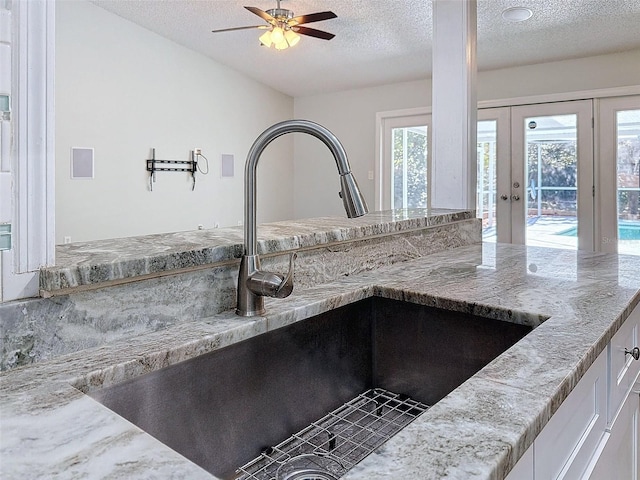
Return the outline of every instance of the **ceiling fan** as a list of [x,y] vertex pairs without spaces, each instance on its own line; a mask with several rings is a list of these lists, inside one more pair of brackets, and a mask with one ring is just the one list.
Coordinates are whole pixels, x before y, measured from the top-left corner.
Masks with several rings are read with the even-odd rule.
[[273,46],[279,50],[294,46],[300,39],[299,35],[305,35],[326,40],[331,40],[335,35],[331,33],[304,26],[304,24],[337,18],[337,15],[331,11],[319,12],[306,15],[297,16],[290,10],[281,8],[280,4],[280,0],[277,0],[277,7],[264,11],[255,7],[251,7],[245,6],[246,9],[258,16],[267,22],[267,25],[260,25],[237,27],[213,30],[214,33],[257,28],[267,30],[259,39],[262,44],[268,47]]

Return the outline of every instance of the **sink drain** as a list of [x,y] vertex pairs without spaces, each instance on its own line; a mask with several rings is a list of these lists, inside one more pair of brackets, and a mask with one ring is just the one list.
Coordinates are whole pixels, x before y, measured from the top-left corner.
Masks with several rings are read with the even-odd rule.
[[343,468],[340,463],[326,456],[321,456],[313,454],[304,454],[293,458],[282,465],[278,468],[276,480],[337,480],[340,475],[336,476],[328,472],[334,471],[338,472]]

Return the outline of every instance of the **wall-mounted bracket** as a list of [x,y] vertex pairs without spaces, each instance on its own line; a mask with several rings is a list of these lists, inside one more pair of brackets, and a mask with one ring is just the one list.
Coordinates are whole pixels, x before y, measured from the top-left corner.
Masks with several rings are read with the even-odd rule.
[[[192,188],[192,192],[195,188],[196,179],[195,175],[197,170],[197,161],[193,151],[191,153],[191,160],[183,161],[185,160],[163,160],[155,158],[155,148],[152,148],[152,158],[146,160],[146,169],[150,174],[149,180],[150,190],[153,191],[153,184],[156,179],[156,172],[162,171],[169,172],[190,172],[193,180]],[[185,165],[183,166],[176,166],[178,165]],[[159,165],[165,165],[163,166],[157,166]]]

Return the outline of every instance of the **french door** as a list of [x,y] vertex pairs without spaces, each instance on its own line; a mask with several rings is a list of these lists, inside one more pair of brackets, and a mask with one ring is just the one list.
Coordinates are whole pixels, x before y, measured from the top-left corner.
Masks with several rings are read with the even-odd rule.
[[478,185],[478,194],[476,202],[476,208],[477,216],[483,219],[483,240],[504,243],[510,243],[512,238],[511,225],[511,203],[499,196],[508,195],[511,185],[511,107],[483,109],[478,111],[478,127],[477,131],[478,165],[477,177]]
[[597,195],[598,203],[597,241],[596,246],[600,251],[625,254],[640,255],[640,96],[603,99],[599,101],[598,127],[599,162],[597,171],[600,187]]
[[478,188],[477,213],[483,220],[483,239],[487,241],[590,250],[594,249],[594,202],[592,100],[587,100],[478,110]]
[[429,186],[430,182],[430,171],[431,115],[426,113],[383,118],[381,128],[381,143],[382,153],[377,170],[379,181],[376,193],[376,208],[383,209],[430,208]]
[[[478,193],[476,207],[478,217],[482,218],[484,241],[631,254],[640,255],[640,95],[485,109],[478,110]],[[376,205],[378,209],[429,207],[431,115],[427,112],[416,113],[403,111],[381,118],[379,144],[381,149],[377,169]]]

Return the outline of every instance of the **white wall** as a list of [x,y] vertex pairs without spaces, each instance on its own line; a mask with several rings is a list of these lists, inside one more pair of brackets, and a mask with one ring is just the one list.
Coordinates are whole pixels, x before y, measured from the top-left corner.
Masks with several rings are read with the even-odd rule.
[[[207,227],[236,225],[243,217],[243,172],[245,157],[253,141],[265,128],[278,121],[293,118],[293,99],[83,0],[57,1],[56,12],[56,243],[62,243],[64,236],[79,241],[195,229],[199,223]],[[260,163],[258,176],[259,222],[293,218],[292,190],[281,185],[292,185],[293,136],[286,136],[270,145]],[[211,163],[209,176],[197,175],[196,190],[191,192],[191,177],[186,173],[158,172],[151,193],[145,160],[150,157],[152,147],[156,147],[156,159],[189,160],[190,149],[200,147]],[[95,178],[91,180],[70,180],[70,150],[72,146],[95,148]],[[220,178],[220,155],[235,154],[235,178]]]
[[[333,131],[343,143],[349,157],[352,168],[370,206],[374,206],[374,182],[367,177],[368,172],[374,170],[375,154],[375,113],[380,112],[419,107],[431,106],[431,80],[425,80],[335,93],[295,98],[294,117],[317,121]],[[640,85],[640,49],[622,53],[482,72],[478,76],[478,101],[506,99],[527,96],[581,91],[635,85]],[[342,213],[341,204],[335,200],[337,191],[335,169],[327,159],[327,149],[310,139],[296,137],[294,145],[295,158],[294,213],[296,218]]]
[[[296,98],[294,114],[296,118],[303,118],[318,122],[328,128],[339,138],[347,153],[352,170],[371,210],[374,205],[374,181],[368,179],[368,172],[374,170],[375,143],[375,112],[430,105],[431,101],[431,80],[424,80],[399,84],[346,91],[330,94]],[[320,142],[312,138],[304,136],[296,136],[294,143],[295,158],[294,163],[294,218],[301,218],[344,214],[342,203],[337,194],[339,190],[339,179],[333,159],[328,149]]]
[[479,74],[478,93],[478,101],[489,100],[558,93],[576,92],[599,89],[636,85],[640,85],[640,49],[612,54],[533,65],[482,72]]
[[[374,181],[367,178],[374,169],[376,112],[431,105],[431,79],[293,99],[82,0],[57,2],[56,13],[56,244],[68,236],[75,241],[194,229],[199,223],[206,227],[235,225],[242,217],[243,164],[249,147],[262,130],[277,121],[293,117],[314,120],[331,129],[344,144],[354,172],[371,207],[374,203]],[[266,151],[259,168],[259,222],[343,213],[336,167],[328,149],[317,139],[303,135],[290,135],[277,140]],[[478,100],[489,100],[640,84],[640,50],[624,53],[483,72],[479,73]],[[197,189],[192,193],[188,174],[158,172],[153,192],[148,192],[148,176],[144,164],[154,146],[158,158],[188,160],[191,148],[200,147],[212,163],[209,176],[198,175]],[[95,147],[95,180],[70,180],[70,147]],[[235,154],[236,178],[220,179],[220,154]]]

